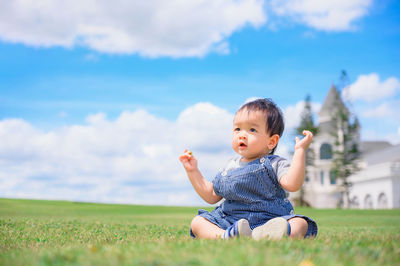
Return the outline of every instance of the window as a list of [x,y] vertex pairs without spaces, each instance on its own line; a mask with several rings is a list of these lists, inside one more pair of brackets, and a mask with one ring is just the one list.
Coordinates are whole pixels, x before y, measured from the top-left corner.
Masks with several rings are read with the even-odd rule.
[[326,143],[325,143],[321,145],[320,150],[320,159],[332,159],[332,148],[330,144]]
[[360,206],[359,201],[357,196],[355,196],[351,199],[350,204],[351,208],[359,208]]
[[367,194],[364,200],[364,208],[367,209],[371,209],[373,208],[373,204],[371,195]]
[[386,195],[383,193],[381,193],[378,198],[378,208],[381,209],[387,209],[388,207],[388,201]]
[[334,171],[330,171],[330,184],[336,184],[336,176]]
[[320,174],[320,184],[323,185],[324,183],[324,171],[321,171]]

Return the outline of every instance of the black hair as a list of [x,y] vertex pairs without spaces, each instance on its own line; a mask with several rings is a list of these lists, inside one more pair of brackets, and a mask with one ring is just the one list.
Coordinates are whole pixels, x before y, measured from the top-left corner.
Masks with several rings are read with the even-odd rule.
[[[254,111],[260,111],[264,113],[266,122],[266,129],[270,136],[277,134],[281,137],[283,133],[284,129],[284,120],[283,115],[281,110],[272,100],[268,98],[258,99],[247,103],[242,106],[236,113],[236,114],[241,111],[245,110],[249,112]],[[270,154],[274,154],[277,144],[270,152]]]

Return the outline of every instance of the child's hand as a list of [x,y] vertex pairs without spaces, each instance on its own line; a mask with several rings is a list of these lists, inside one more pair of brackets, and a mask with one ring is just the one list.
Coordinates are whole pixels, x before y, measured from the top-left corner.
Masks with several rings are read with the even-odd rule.
[[313,135],[310,131],[306,130],[303,131],[304,138],[300,140],[300,138],[296,137],[295,151],[297,149],[302,149],[306,150],[309,146],[312,140],[313,136]]
[[184,154],[179,156],[179,159],[182,163],[186,171],[190,171],[197,170],[198,168],[197,163],[197,159],[193,156],[192,152],[185,149]]

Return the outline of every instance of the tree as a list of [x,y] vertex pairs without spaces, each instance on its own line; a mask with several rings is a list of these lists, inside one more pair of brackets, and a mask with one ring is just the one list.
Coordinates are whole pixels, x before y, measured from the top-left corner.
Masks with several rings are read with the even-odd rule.
[[[317,135],[318,131],[318,127],[314,124],[313,114],[311,104],[311,96],[307,95],[305,99],[305,103],[303,111],[301,113],[301,120],[299,125],[296,129],[296,135],[298,135],[302,136],[303,129],[304,130],[308,130],[312,132],[314,136]],[[307,166],[312,166],[314,163],[315,153],[314,155],[314,150],[310,147],[306,152],[306,169],[305,178],[308,179],[308,175]],[[302,206],[308,205],[307,204],[304,199],[304,188],[302,187],[299,192],[299,205]]]
[[[358,145],[359,141],[358,137],[360,126],[357,117],[352,113],[349,110],[340,98],[340,92],[338,92],[334,107],[332,111],[332,130],[331,134],[334,138],[333,153],[331,172],[333,178],[340,181],[339,185],[342,187],[343,199],[339,204],[340,207],[349,207],[350,203],[349,192],[352,185],[347,178],[358,170],[357,161],[359,157],[359,149]],[[346,71],[342,71],[341,81],[345,80],[347,77]],[[342,86],[346,86],[344,83]]]
[[311,131],[315,136],[318,132],[318,128],[314,123],[313,114],[311,104],[311,96],[307,95],[305,99],[305,103],[304,108],[300,115],[301,119],[299,126],[296,128],[296,132],[298,135],[302,135],[303,130],[307,130]]

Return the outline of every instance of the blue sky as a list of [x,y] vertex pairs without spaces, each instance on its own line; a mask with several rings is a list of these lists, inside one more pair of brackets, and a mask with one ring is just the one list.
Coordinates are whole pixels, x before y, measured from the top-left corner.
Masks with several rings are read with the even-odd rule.
[[[1,3],[5,8],[0,13],[0,134],[4,140],[0,147],[0,197],[56,198],[74,200],[159,204],[202,204],[187,180],[177,160],[180,150],[188,146],[198,151],[209,179],[232,154],[229,143],[231,118],[238,107],[250,97],[271,97],[285,112],[288,129],[280,152],[287,154],[291,146],[290,133],[296,124],[303,99],[310,94],[317,113],[332,83],[338,84],[341,70],[347,70],[349,81],[346,97],[361,122],[363,140],[385,140],[395,144],[400,143],[400,116],[398,110],[400,99],[400,3],[391,0],[379,1],[365,0],[331,1],[298,0],[194,1],[190,3],[152,0],[145,4],[121,3],[115,8],[109,7],[107,1],[97,1],[95,5],[86,0],[76,6],[57,1],[40,5]],[[169,158],[154,171],[154,161],[158,161]],[[158,154],[159,149],[165,156]]]

